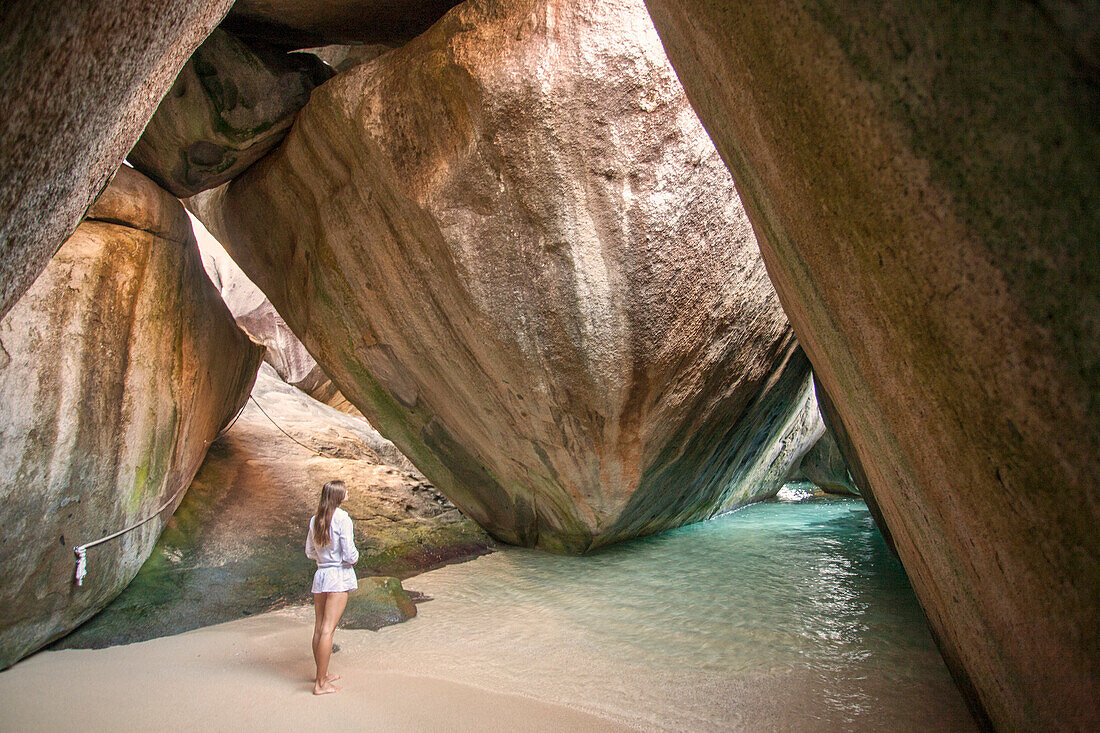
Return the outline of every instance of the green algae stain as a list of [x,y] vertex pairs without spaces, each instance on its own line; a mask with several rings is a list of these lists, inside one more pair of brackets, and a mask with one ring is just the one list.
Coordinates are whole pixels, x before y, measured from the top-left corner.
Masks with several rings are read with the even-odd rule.
[[149,463],[146,461],[139,465],[136,470],[133,485],[126,503],[126,510],[127,514],[132,515],[138,511],[142,502],[146,495],[149,475]]

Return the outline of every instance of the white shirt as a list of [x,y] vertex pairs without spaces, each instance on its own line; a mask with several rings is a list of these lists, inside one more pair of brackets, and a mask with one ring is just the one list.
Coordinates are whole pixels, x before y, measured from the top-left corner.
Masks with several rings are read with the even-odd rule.
[[314,531],[315,517],[311,517],[306,540],[305,552],[307,557],[316,561],[318,568],[327,568],[338,567],[349,568],[357,562],[359,555],[354,543],[352,521],[348,513],[341,508],[337,508],[334,512],[329,530],[330,541],[325,547],[318,547],[314,540]]

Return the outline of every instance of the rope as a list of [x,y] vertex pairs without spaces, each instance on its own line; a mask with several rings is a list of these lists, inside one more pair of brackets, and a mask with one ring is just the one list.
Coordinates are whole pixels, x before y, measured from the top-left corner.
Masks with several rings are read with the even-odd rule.
[[[186,483],[172,495],[162,506],[149,516],[127,527],[112,534],[84,544],[73,547],[76,558],[75,579],[78,586],[82,586],[84,579],[87,575],[87,562],[86,557],[88,549],[116,538],[142,526],[158,516],[167,508],[190,486]],[[250,393],[249,398],[271,423],[281,432],[293,441],[311,452],[323,457],[325,455],[299,441],[282,428],[262,407]],[[228,433],[243,413],[247,402],[241,408],[231,422],[217,434],[215,440]],[[206,440],[208,446],[212,441]]]
[[228,433],[243,413],[245,408],[247,405],[247,400],[238,411],[236,415],[230,423],[220,431],[215,438],[215,441]]
[[86,559],[86,551],[90,548],[116,538],[133,530],[147,523],[159,515],[178,498],[189,485],[186,484],[179,489],[155,512],[144,519],[112,534],[74,548],[74,553],[77,559],[75,579],[78,586],[83,586],[83,580],[87,574]]
[[[116,538],[142,526],[158,516],[167,508],[188,488],[189,484],[184,484],[158,509],[153,513],[145,518],[127,527],[112,534],[84,544],[74,547],[74,552],[76,559],[75,580],[78,587],[83,585],[83,581],[87,574],[87,566],[86,555],[88,549]],[[231,422],[216,435],[214,441],[228,433],[243,412],[247,402],[241,407]],[[207,439],[206,444],[210,445],[211,441]]]
[[250,394],[249,398],[260,410],[277,429],[294,442],[310,451],[310,452],[322,457],[326,456],[316,449],[309,446],[296,439],[280,426],[278,424],[262,407],[254,397]]

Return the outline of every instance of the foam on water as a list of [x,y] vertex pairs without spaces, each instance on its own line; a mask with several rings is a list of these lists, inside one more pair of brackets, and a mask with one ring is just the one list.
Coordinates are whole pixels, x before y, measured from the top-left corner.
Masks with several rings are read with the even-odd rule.
[[943,730],[970,729],[972,724],[936,650],[904,572],[884,544],[862,502],[836,499],[754,505],[731,515],[618,546],[584,557],[566,557],[515,548],[413,578],[405,586],[433,596],[414,621],[350,640],[394,671],[440,677],[566,704],[650,729],[684,730],[765,729],[923,729],[933,723]]

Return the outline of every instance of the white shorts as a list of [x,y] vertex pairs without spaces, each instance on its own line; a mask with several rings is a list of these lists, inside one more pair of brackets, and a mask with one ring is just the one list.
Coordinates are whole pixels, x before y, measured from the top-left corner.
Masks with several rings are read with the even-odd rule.
[[312,593],[326,593],[356,590],[358,586],[354,567],[326,567],[316,569],[313,582]]

